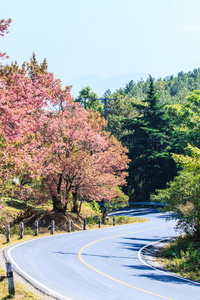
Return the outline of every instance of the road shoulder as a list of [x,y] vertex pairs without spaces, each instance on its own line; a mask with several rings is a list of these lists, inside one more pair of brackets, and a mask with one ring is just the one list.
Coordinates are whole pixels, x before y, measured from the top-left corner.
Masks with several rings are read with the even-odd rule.
[[167,244],[173,241],[176,237],[172,237],[174,238],[168,238],[154,242],[145,246],[142,248],[140,250],[138,254],[139,259],[146,265],[150,267],[155,270],[166,273],[166,275],[174,276],[175,277],[194,284],[200,285],[200,283],[183,277],[175,273],[171,272],[167,270],[160,264],[159,264],[158,260],[156,256],[157,251],[158,251],[162,248]]

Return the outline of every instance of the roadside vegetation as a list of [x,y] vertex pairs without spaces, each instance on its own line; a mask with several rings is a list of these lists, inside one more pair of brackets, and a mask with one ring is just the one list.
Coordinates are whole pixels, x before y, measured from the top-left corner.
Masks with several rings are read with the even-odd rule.
[[22,300],[31,299],[38,300],[42,299],[42,298],[28,290],[25,286],[17,281],[15,281],[15,296],[8,295],[8,288],[7,279],[5,275],[5,271],[4,269],[0,267],[0,299],[2,300],[13,299],[18,300]]
[[[10,229],[11,237],[17,234],[19,235],[19,226],[20,222],[24,222],[24,235],[30,236],[34,236],[35,221],[39,221],[39,234],[50,234],[51,225],[51,221],[54,220],[55,222],[55,233],[62,233],[67,231],[67,221],[71,220],[71,231],[83,230],[84,219],[87,224],[87,229],[92,229],[99,228],[99,217],[101,220],[101,227],[112,226],[113,224],[113,216],[110,216],[105,219],[105,222],[103,222],[103,209],[101,210],[99,205],[95,201],[89,202],[83,202],[81,212],[78,214],[71,212],[73,204],[72,203],[71,209],[64,214],[59,212],[55,212],[52,208],[51,202],[44,205],[34,205],[30,202],[25,202],[20,200],[7,198],[1,198],[1,202],[4,208],[0,210],[0,233],[2,236],[5,235],[6,229],[6,225],[10,225]],[[147,221],[146,219],[131,217],[126,217],[123,215],[115,217],[116,225],[128,224],[138,222]],[[111,209],[108,210],[111,212]]]
[[200,150],[196,147],[188,146],[188,155],[173,155],[174,159],[181,169],[176,177],[167,186],[166,190],[158,190],[156,195],[154,195],[153,199],[166,204],[164,211],[172,211],[172,218],[178,220],[177,227],[182,229],[185,234],[183,237],[180,237],[171,244],[163,249],[159,254],[160,257],[164,258],[164,264],[166,268],[183,276],[200,282],[200,171]]
[[166,269],[170,271],[178,274],[184,277],[195,281],[200,282],[200,242],[198,239],[194,239],[194,236],[190,234],[178,237],[176,240],[165,246],[162,250],[157,253],[159,263],[161,263]]

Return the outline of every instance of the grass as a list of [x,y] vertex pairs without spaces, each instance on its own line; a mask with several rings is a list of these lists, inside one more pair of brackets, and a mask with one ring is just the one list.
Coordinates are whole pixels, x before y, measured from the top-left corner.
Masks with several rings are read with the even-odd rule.
[[[66,219],[61,220],[60,215],[57,216],[57,220],[55,215],[52,215],[52,207],[48,204],[35,207],[30,203],[25,203],[16,199],[2,198],[0,201],[5,207],[0,211],[0,247],[1,251],[6,246],[10,245],[31,239],[37,238],[34,234],[33,226],[29,225],[24,226],[24,236],[23,240],[20,240],[19,235],[19,223],[16,224],[11,227],[11,238],[10,243],[6,243],[5,229],[5,225],[13,223],[13,220],[17,220],[21,217],[26,216],[26,214],[22,215],[26,208],[34,209],[34,212],[38,213],[37,217],[44,219],[48,217],[53,217],[57,225],[59,223],[57,222],[64,223],[60,226],[56,226],[55,230],[55,234],[58,234],[66,232],[66,223]],[[8,288],[5,268],[5,264],[3,265],[0,264],[0,300],[11,299],[19,299],[23,300],[30,299],[38,300],[40,299],[45,299],[33,293],[24,285],[20,283],[14,275],[15,283],[15,289],[16,295],[13,297],[9,296],[8,292]],[[81,218],[76,215],[70,214],[68,216],[72,221],[73,224],[72,229],[73,231],[78,230],[82,230],[83,226],[83,222],[82,219],[87,218],[87,229],[96,229],[99,227],[98,222],[98,216],[96,215],[97,211],[95,211],[87,204],[82,206],[81,214]],[[135,223],[149,221],[145,219],[120,216],[116,216],[116,225]],[[48,219],[46,219],[46,225],[39,230],[39,237],[44,236],[50,235],[50,231],[49,226]],[[106,221],[106,223],[101,225],[102,228],[107,227],[113,226],[113,217],[111,216],[109,221]],[[28,220],[27,224],[31,224],[31,217],[28,217],[26,221]]]
[[[117,216],[115,217],[116,223],[116,225],[122,225],[136,223],[145,222],[149,220],[135,217],[127,217],[123,215],[121,216]],[[99,227],[99,218],[96,216],[91,216],[87,218],[87,224],[89,228],[90,229],[94,229]],[[109,219],[109,221],[105,221],[105,224],[101,224],[102,229],[103,228],[106,227],[113,226],[113,216],[110,216]]]
[[[43,299],[37,295],[34,293],[33,293],[17,280],[15,280],[15,274],[14,276],[15,292],[15,296],[13,296],[9,295],[8,290],[8,285],[6,275],[5,266],[4,268],[2,264],[0,264],[0,298],[1,300],[12,299],[21,300],[32,299],[36,300]],[[15,243],[19,242],[19,237],[15,236],[12,239],[11,243],[8,244],[6,241],[5,236],[2,234],[0,234],[0,249],[2,249],[7,246],[11,244],[15,244]],[[28,240],[29,239],[33,237],[31,236],[26,236],[24,240]]]
[[188,234],[188,235],[178,237],[176,240],[167,245],[161,250],[157,253],[159,263],[163,265],[166,269],[184,277],[195,281],[200,282],[200,241],[192,235]]
[[31,299],[38,300],[43,299],[37,295],[36,294],[29,291],[24,285],[19,283],[20,282],[15,281],[15,296],[12,296],[8,294],[8,288],[7,279],[5,275],[5,271],[1,268],[0,269],[0,299],[2,300],[11,299],[22,300]]

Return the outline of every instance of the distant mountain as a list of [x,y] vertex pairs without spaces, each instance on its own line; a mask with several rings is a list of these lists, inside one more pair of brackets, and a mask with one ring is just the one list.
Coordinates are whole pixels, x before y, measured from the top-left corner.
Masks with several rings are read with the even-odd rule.
[[137,83],[137,82],[141,80],[141,79],[146,80],[148,76],[147,74],[142,74],[134,73],[132,74],[122,74],[118,75],[108,78],[104,79],[96,76],[94,75],[87,75],[75,78],[70,79],[65,82],[65,85],[71,85],[73,86],[72,91],[72,95],[77,96],[79,91],[84,87],[86,86],[90,86],[92,90],[92,91],[97,93],[99,97],[103,96],[103,95],[107,89],[110,89],[113,94],[117,89],[122,88],[132,80]]

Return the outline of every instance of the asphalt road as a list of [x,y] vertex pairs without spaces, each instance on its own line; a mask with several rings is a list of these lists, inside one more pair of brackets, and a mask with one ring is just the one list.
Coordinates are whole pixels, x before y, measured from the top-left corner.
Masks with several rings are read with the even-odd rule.
[[58,299],[85,300],[101,300],[122,299],[127,300],[131,299],[142,300],[166,299],[181,300],[200,300],[200,284],[178,278],[172,274],[162,272],[145,265],[138,255],[140,249],[146,245],[158,240],[174,236],[178,234],[174,229],[174,221],[165,221],[166,217],[154,210],[146,209],[137,209],[125,213],[132,216],[136,215],[150,219],[150,222],[117,226],[110,228],[84,231],[40,238],[25,242],[19,244],[6,249],[5,255],[12,262],[13,268],[35,286]]

